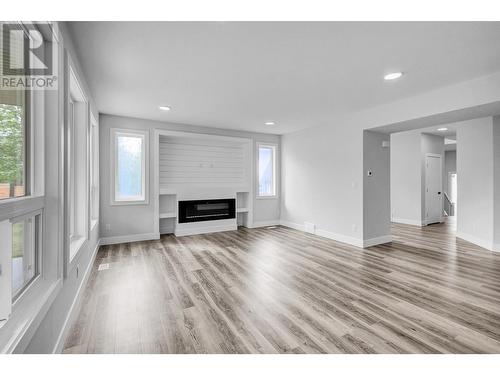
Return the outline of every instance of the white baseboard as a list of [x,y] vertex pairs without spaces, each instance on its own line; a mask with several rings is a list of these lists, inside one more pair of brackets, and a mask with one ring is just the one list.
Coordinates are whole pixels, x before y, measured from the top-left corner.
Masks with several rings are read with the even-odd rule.
[[82,300],[81,299],[83,291],[86,286],[91,273],[92,268],[94,264],[97,253],[101,245],[101,239],[99,239],[94,249],[90,260],[84,274],[79,287],[75,296],[72,303],[62,328],[52,352],[53,354],[62,353],[64,344],[66,340],[69,330],[72,326],[80,310]]
[[420,220],[418,220],[399,218],[393,217],[390,222],[405,224],[409,225],[420,226],[420,227],[425,226],[425,223]]
[[280,220],[280,225],[284,226],[301,231],[305,231],[304,225],[283,220]]
[[426,226],[432,224],[442,223],[444,222],[444,218],[443,217],[438,221],[429,221],[425,220],[422,222],[422,226]]
[[212,233],[217,232],[232,231],[237,230],[237,226],[238,225],[234,224],[216,226],[214,225],[202,227],[201,226],[180,228],[182,227],[177,226],[175,230],[175,236],[182,236],[202,234]]
[[384,235],[386,236],[382,236],[369,239],[363,241],[363,247],[366,248],[371,246],[375,246],[381,244],[392,242],[392,235]]
[[[315,234],[316,235],[351,245],[358,247],[363,248],[364,244],[362,239],[360,239],[335,233],[320,229],[316,229]],[[305,232],[304,225],[282,220],[280,223],[281,225],[295,229]]]
[[169,225],[163,225],[165,226],[160,225],[159,228],[159,233],[162,234],[173,234],[175,229],[175,225],[171,225],[173,224]]
[[500,252],[500,243],[495,243],[497,244],[493,244],[493,246],[492,251],[496,252]]
[[500,251],[500,247],[496,247],[499,245],[495,245],[492,241],[488,241],[474,236],[466,233],[456,231],[456,237],[460,238],[464,240],[472,243],[476,245],[484,248],[491,251]]
[[261,221],[255,222],[248,228],[255,228],[271,226],[280,225],[280,221],[278,220],[272,220],[270,221]]
[[106,245],[124,243],[159,239],[161,234],[157,233],[145,233],[143,234],[138,234],[121,236],[103,237],[101,239],[101,245]]

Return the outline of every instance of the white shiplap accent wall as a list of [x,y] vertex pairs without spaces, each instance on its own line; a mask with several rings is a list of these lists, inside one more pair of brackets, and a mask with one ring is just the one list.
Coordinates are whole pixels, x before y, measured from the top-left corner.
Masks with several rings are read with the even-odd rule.
[[248,157],[245,145],[240,142],[234,142],[218,140],[181,137],[160,136],[159,143],[159,183],[161,188],[173,188],[181,186],[242,186],[248,184]]

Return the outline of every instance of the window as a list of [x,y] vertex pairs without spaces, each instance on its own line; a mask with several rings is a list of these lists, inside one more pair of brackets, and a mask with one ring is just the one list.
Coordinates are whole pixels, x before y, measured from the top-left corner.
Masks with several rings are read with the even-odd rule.
[[91,229],[97,224],[99,215],[99,130],[97,122],[93,116],[91,116],[90,148],[91,152],[91,169],[90,173],[91,183],[91,190],[90,194],[91,198]]
[[67,108],[67,151],[68,207],[67,213],[68,217],[69,257],[70,262],[72,261],[88,237],[89,217],[89,180],[88,175],[89,169],[88,154],[89,156],[88,143],[89,115],[88,110],[88,103],[80,84],[72,68],[70,66],[69,93]]
[[112,185],[113,189],[112,196],[112,204],[122,204],[147,203],[147,184],[148,162],[148,133],[141,131],[111,129],[112,148],[112,167],[114,180]]
[[12,276],[12,295],[14,300],[22,292],[39,273],[39,253],[41,229],[40,231],[41,214],[37,213],[30,216],[12,220]]
[[[28,166],[29,144],[29,91],[25,90],[0,90],[0,200],[24,196],[29,194],[28,188],[29,164]],[[9,38],[10,44],[9,54],[6,50],[0,56],[0,64],[2,64],[4,59],[26,61],[22,55],[26,53],[29,42],[24,43],[23,35],[26,35],[22,33],[13,33],[11,38]]]
[[75,162],[76,156],[73,151],[75,148],[75,122],[74,113],[75,105],[74,101],[70,97],[68,111],[69,112],[68,119],[68,140],[69,148],[71,151],[68,156],[69,174],[69,210],[70,214],[69,221],[69,227],[70,239],[75,238],[76,232],[75,228],[76,216],[75,204],[76,200],[75,173]]
[[275,174],[276,170],[276,145],[258,145],[258,197],[276,197],[276,178]]
[[41,273],[42,225],[42,208],[37,210],[8,219],[0,221],[0,327],[7,321],[11,313],[13,305],[21,296]]
[[[68,196],[62,193],[66,177],[63,171],[63,148],[67,144],[61,141],[59,116],[62,103],[58,101],[62,87],[54,87],[54,92],[48,95],[47,90],[43,88],[20,90],[12,88],[0,90],[0,347],[9,352],[19,348],[18,343],[25,341],[26,333],[36,329],[36,321],[49,306],[58,291],[57,285],[61,276],[61,256],[63,250],[60,246],[63,230],[60,214],[65,206],[60,198]],[[51,62],[58,62],[58,55],[62,48],[56,43],[62,38],[57,38],[52,34],[58,30],[47,24],[12,22],[6,23],[0,22],[0,41],[4,48],[0,48],[0,72],[7,65],[34,67],[34,54],[30,53],[30,46],[38,45],[36,56],[44,63],[46,54],[51,53]],[[51,67],[58,78],[62,71],[56,63]],[[26,69],[15,76],[34,77]],[[7,37],[3,33],[15,30]],[[44,236],[44,229],[50,235]]]

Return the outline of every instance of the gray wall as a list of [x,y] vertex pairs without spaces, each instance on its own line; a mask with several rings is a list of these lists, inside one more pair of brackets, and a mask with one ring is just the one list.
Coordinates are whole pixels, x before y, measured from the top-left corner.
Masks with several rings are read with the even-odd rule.
[[391,154],[390,158],[391,172],[391,217],[392,221],[415,225],[421,225],[425,220],[425,162],[427,153],[440,154],[442,158],[443,167],[444,169],[444,137],[430,134],[422,134],[421,130],[413,130],[411,131],[396,133],[391,135]]
[[[390,236],[390,222],[387,220],[380,220],[380,218],[390,218],[390,147],[384,148],[382,146],[383,141],[389,141],[389,135],[370,131],[364,131],[364,147],[363,162],[364,166],[363,210],[363,237],[365,241],[385,236]],[[372,171],[372,176],[368,176],[368,171]],[[379,204],[383,202],[386,204]]]
[[493,124],[492,117],[466,121],[457,130],[457,207],[457,234],[464,239],[476,242],[485,247],[491,246],[493,239],[493,209],[494,205],[493,194],[493,143],[492,138]]
[[[132,205],[114,206],[110,205],[110,173],[110,132],[110,128],[138,129],[150,131],[150,167],[153,159],[153,129],[159,129],[201,133],[228,136],[252,138],[254,150],[257,142],[270,142],[278,144],[277,153],[279,157],[280,136],[267,134],[233,131],[204,127],[159,122],[133,118],[101,114],[100,119],[100,204],[101,237],[110,237],[140,234],[147,234],[156,233],[159,229],[154,227],[154,207],[152,198],[153,190],[153,173],[150,173],[149,204],[143,205]],[[254,222],[278,222],[280,213],[279,198],[260,200],[254,198]],[[279,182],[280,176],[279,159],[278,162],[277,179]]]
[[453,151],[445,151],[445,158],[443,176],[443,188],[446,193],[450,196],[450,188],[448,178],[449,173],[452,172],[456,172],[457,170],[456,162],[457,154],[456,150],[451,150]]
[[421,225],[422,216],[421,209],[422,203],[421,186],[422,182],[421,169],[421,135],[420,131],[409,131],[405,132],[391,134],[390,163],[390,187],[391,217],[392,221],[416,225]]
[[493,244],[493,250],[500,252],[500,116],[495,116],[497,117],[493,117],[493,154],[494,152],[493,161],[493,169],[494,183],[493,188],[494,194],[493,198],[494,202],[494,213],[493,229],[494,233]]
[[[93,254],[99,239],[99,224],[92,230],[89,239],[75,257],[74,262],[75,266],[68,270],[67,276],[63,281],[63,287],[49,309],[34,335],[30,343],[25,350],[26,353],[50,353],[59,349],[63,342],[59,340],[64,329],[68,327],[71,322],[67,320],[72,306],[78,291],[84,280],[84,274],[88,267],[91,263]],[[84,77],[75,52],[71,37],[64,22],[59,24],[64,48],[72,59],[76,69],[76,73],[84,91],[89,101],[91,111],[97,119],[97,112],[93,101],[92,96]]]

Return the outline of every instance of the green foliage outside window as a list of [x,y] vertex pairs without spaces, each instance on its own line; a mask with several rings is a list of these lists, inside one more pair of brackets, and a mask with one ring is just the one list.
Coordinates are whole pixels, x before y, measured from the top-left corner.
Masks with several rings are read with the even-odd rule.
[[18,105],[0,104],[0,184],[13,184],[16,186],[20,186],[24,185],[24,140],[23,117],[23,107]]

